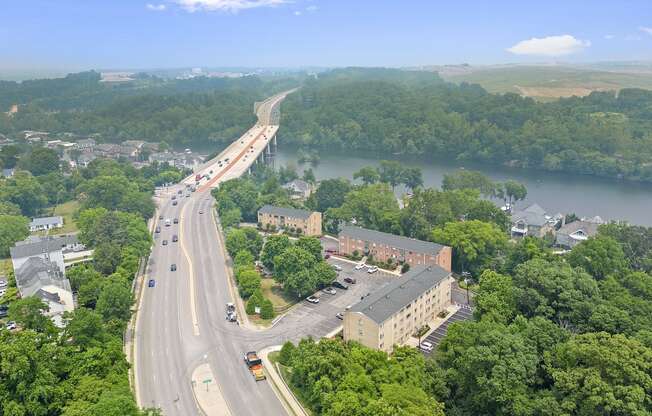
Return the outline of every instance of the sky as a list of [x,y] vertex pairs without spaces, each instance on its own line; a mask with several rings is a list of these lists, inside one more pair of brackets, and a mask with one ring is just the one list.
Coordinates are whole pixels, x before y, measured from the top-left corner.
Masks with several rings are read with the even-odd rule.
[[466,63],[475,64],[621,61],[652,61],[652,0],[544,0],[537,1],[509,0],[151,0],[0,0],[0,69],[140,69],[194,67],[256,67],[411,66]]

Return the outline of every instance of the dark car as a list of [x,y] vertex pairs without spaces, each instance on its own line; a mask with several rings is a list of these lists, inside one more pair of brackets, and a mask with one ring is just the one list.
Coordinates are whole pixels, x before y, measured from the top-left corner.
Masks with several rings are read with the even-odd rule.
[[177,235],[173,235],[172,240],[172,242],[178,242],[178,237]]
[[172,205],[175,206],[178,204],[178,201],[174,200],[176,201],[173,201]]
[[8,305],[0,305],[0,318],[3,318],[8,316],[8,309],[9,309]]
[[178,194],[182,194],[183,190],[178,190],[177,194],[178,192]]
[[334,287],[345,290],[348,290],[348,285],[347,285],[343,283],[338,281],[334,281],[331,285]]
[[155,281],[154,279],[150,279],[148,282],[148,287],[155,287]]
[[163,244],[164,246],[168,244],[168,240],[163,240],[162,242],[162,246]]
[[161,230],[160,226],[157,226],[155,230],[156,233],[160,233],[161,231]]
[[170,198],[173,200],[176,200],[176,195],[174,195]]
[[178,218],[174,218],[173,222],[174,224],[178,224],[179,222]]
[[170,268],[171,271],[176,271],[177,269],[177,268],[176,264],[172,264]]
[[159,220],[162,220],[163,219],[163,215],[160,215],[159,218]]
[[345,277],[344,280],[347,283],[352,284],[356,284],[357,282],[358,281],[354,278],[349,277]]
[[329,255],[328,253],[324,255],[324,259],[329,259],[330,257],[330,253]]

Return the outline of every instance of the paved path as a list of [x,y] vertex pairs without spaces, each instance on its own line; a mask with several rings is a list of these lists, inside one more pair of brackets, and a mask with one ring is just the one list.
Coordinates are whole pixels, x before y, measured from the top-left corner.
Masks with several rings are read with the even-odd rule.
[[198,404],[201,409],[206,416],[231,416],[231,413],[212,372],[210,365],[206,363],[200,365],[193,371],[191,383],[193,387],[193,393]]

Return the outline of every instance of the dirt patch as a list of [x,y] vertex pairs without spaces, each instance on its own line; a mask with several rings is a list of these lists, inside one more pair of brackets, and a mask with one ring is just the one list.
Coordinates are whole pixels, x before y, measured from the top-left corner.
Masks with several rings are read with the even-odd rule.
[[521,95],[534,98],[564,98],[574,96],[583,97],[588,95],[594,91],[606,91],[610,89],[604,88],[572,87],[529,87],[514,85]]

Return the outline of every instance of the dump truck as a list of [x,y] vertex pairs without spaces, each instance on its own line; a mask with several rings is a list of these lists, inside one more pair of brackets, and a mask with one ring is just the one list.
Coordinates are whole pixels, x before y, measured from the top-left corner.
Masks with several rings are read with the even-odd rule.
[[256,381],[265,380],[266,378],[263,369],[262,361],[257,355],[256,351],[250,351],[245,354],[244,360]]

